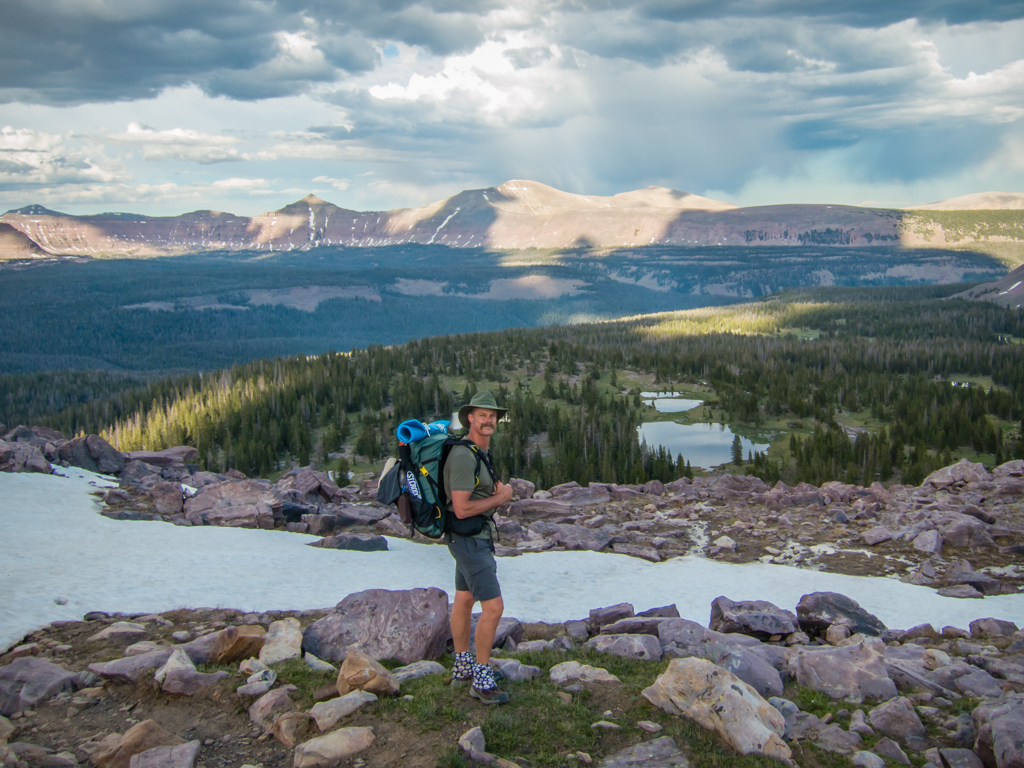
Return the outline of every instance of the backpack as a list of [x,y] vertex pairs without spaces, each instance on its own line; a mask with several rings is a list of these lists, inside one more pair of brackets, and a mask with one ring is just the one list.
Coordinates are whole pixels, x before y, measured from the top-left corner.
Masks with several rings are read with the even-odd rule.
[[487,523],[486,516],[478,515],[462,520],[449,513],[443,479],[444,466],[452,449],[459,444],[468,447],[476,458],[475,476],[479,478],[481,465],[486,465],[493,479],[498,478],[490,458],[472,441],[439,432],[407,443],[399,442],[399,459],[381,476],[377,500],[385,504],[396,503],[401,521],[430,538],[440,538],[449,532],[464,536],[478,535]]

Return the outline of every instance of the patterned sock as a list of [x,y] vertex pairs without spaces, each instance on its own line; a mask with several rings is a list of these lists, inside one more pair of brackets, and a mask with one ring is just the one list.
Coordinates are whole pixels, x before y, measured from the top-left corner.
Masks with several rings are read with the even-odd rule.
[[496,682],[492,671],[490,667],[482,664],[476,663],[473,670],[473,687],[479,690],[493,690],[497,688]]
[[475,655],[470,651],[458,652],[454,654],[453,677],[464,680],[468,679],[474,676],[474,668],[476,665]]

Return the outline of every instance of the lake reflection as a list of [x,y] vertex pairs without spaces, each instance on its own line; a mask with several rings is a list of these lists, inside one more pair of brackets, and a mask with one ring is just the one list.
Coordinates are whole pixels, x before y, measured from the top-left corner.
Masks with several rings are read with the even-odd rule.
[[[680,453],[692,466],[707,469],[732,461],[731,449],[734,434],[727,425],[702,423],[685,425],[674,422],[647,422],[638,427],[639,438],[654,450],[663,445],[674,457]],[[744,461],[752,451],[766,452],[769,448],[769,444],[759,444],[741,436]]]
[[644,403],[649,406],[654,407],[658,412],[665,413],[677,413],[689,411],[701,405],[704,401],[698,400],[681,398],[677,397],[682,392],[641,392],[641,396],[645,398]]

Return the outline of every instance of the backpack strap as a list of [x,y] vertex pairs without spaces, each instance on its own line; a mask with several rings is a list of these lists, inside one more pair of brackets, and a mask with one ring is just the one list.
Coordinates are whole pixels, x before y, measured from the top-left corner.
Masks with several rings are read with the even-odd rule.
[[[457,438],[453,436],[448,439],[442,448],[438,466],[438,481],[437,498],[442,509],[446,509],[448,500],[443,477],[444,468],[451,451],[455,447],[460,445],[469,448],[475,457],[476,463],[474,471],[475,485],[479,484],[480,469],[482,464],[487,467],[493,482],[497,480],[497,475],[489,451],[484,451],[471,440],[464,438]],[[451,526],[451,517],[447,521],[447,526],[450,532]],[[492,527],[492,531],[497,538],[497,531]]]

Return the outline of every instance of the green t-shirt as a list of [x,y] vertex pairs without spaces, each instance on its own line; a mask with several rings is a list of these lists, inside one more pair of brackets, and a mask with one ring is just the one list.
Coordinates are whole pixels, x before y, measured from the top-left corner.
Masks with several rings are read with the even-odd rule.
[[[485,462],[480,462],[479,476],[475,475],[477,464],[477,458],[468,446],[459,445],[453,447],[444,466],[443,481],[448,495],[447,510],[454,515],[453,505],[451,498],[451,491],[471,491],[470,501],[490,497],[494,493],[495,485]],[[493,510],[481,515],[487,522],[477,537],[492,539]]]

